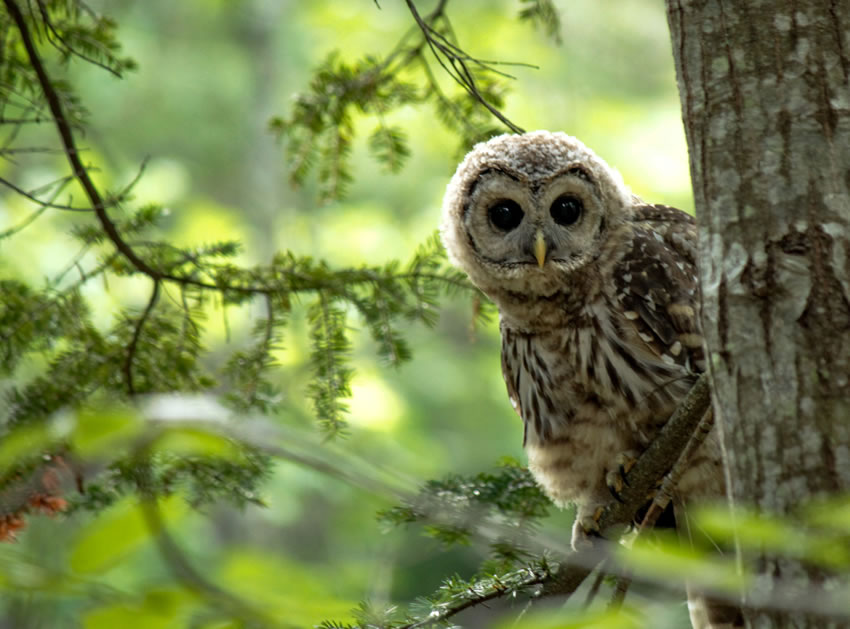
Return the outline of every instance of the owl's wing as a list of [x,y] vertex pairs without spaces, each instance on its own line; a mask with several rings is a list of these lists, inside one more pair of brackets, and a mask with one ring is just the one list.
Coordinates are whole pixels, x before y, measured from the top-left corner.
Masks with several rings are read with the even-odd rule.
[[693,218],[681,210],[661,205],[643,205],[636,208],[634,216],[634,238],[632,248],[619,262],[614,274],[617,294],[625,315],[634,325],[639,336],[653,352],[666,362],[682,365],[692,372],[704,371],[704,360],[698,315],[699,299],[696,266],[696,226]]

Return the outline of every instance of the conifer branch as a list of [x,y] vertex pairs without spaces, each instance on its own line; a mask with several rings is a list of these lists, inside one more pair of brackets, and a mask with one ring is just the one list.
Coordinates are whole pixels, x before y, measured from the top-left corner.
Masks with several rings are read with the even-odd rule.
[[131,396],[135,395],[136,391],[133,380],[133,376],[132,369],[138,343],[142,333],[142,330],[150,314],[158,301],[160,289],[160,282],[154,279],[152,292],[147,305],[138,320],[134,328],[133,335],[127,349],[124,365],[125,382],[127,387],[128,394]]
[[69,120],[66,116],[60,99],[48,75],[36,49],[26,22],[15,0],[3,0],[19,32],[30,62],[35,72],[40,86],[47,102],[61,139],[67,159],[75,176],[84,190],[103,229],[114,245],[136,269],[156,280],[164,279],[164,275],[151,267],[137,255],[133,249],[123,240],[112,220],[108,216],[103,198],[88,173],[88,169],[82,164]]

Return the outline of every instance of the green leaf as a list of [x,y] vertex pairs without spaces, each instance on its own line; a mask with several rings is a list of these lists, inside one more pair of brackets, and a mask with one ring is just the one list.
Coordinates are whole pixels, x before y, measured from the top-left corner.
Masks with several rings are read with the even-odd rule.
[[260,605],[278,618],[285,618],[288,622],[297,626],[312,626],[328,616],[347,618],[355,604],[353,600],[336,597],[333,593],[338,587],[328,587],[334,580],[333,576],[317,574],[315,567],[311,569],[299,563],[274,554],[257,551],[243,550],[230,553],[223,564],[218,578],[224,587]]
[[111,458],[116,458],[116,451],[125,448],[143,430],[143,421],[136,413],[125,407],[114,406],[99,408],[85,408],[78,411],[76,418],[76,425],[71,435],[71,446],[74,452],[83,459],[100,458],[107,455]]
[[241,451],[237,444],[228,438],[203,428],[177,427],[165,430],[152,446],[152,450],[156,452],[166,452],[182,456],[200,456],[218,458],[225,458],[231,460],[241,458]]
[[187,626],[186,622],[190,611],[195,607],[196,598],[184,590],[168,590],[159,589],[149,591],[138,604],[116,604],[100,607],[86,614],[83,623],[84,629],[114,629],[118,627],[122,629],[182,629]]
[[736,592],[744,588],[750,580],[748,574],[739,572],[732,553],[722,558],[711,552],[703,552],[682,543],[673,535],[665,535],[657,531],[652,540],[641,537],[635,540],[631,548],[616,546],[614,552],[617,559],[627,570],[633,571],[637,574],[664,582],[677,583],[687,582],[711,588]]
[[694,513],[695,520],[702,531],[719,540],[736,541],[745,554],[750,551],[758,554],[765,550],[789,557],[801,558],[834,568],[850,565],[850,550],[842,536],[840,524],[848,514],[837,501],[831,500],[803,510],[812,524],[834,529],[830,531],[812,531],[799,522],[749,510],[738,506],[733,516],[725,506],[704,506]]
[[[142,506],[135,498],[126,498],[99,514],[97,518],[79,531],[70,556],[70,566],[76,573],[87,574],[104,572],[122,560],[127,555],[140,547],[153,534],[142,510]],[[181,497],[173,496],[160,501],[159,506],[160,515],[165,524],[173,523],[186,515],[188,507]]]
[[43,452],[54,438],[51,434],[50,428],[45,422],[22,426],[15,429],[0,440],[0,476],[12,468],[30,458]]
[[643,629],[648,626],[646,616],[640,613],[634,608],[626,606],[619,609],[599,611],[595,610],[567,610],[561,609],[530,613],[523,615],[520,621],[513,619],[499,624],[496,629]]

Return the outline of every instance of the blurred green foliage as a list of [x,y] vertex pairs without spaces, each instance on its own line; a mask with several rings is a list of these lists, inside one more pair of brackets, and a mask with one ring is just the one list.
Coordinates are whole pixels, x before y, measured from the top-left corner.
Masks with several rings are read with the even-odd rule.
[[[525,591],[551,568],[539,546],[566,548],[572,514],[551,509],[524,469],[502,457],[521,459],[521,427],[506,398],[499,369],[497,324],[490,308],[469,292],[443,294],[436,284],[409,279],[432,274],[462,285],[463,278],[446,269],[433,235],[445,186],[462,152],[500,125],[451,81],[422,49],[432,68],[411,65],[369,84],[358,79],[383,63],[414,25],[401,2],[335,2],[100,0],[89,4],[107,18],[73,15],[74,2],[47,2],[65,43],[48,63],[98,185],[127,210],[114,216],[119,231],[152,262],[215,284],[270,285],[299,271],[309,280],[276,293],[274,307],[233,290],[210,296],[172,286],[151,300],[151,283],[110,250],[99,225],[76,212],[40,209],[12,190],[0,197],[0,320],[4,401],[0,467],[4,481],[35,467],[52,447],[86,462],[84,494],[67,491],[72,510],[52,518],[32,514],[16,545],[0,547],[1,625],[19,628],[246,627],[233,618],[272,618],[281,626],[405,623],[404,603],[426,615],[474,597]],[[534,65],[496,66],[517,78],[481,75],[481,92],[522,128],[564,130],[581,138],[621,170],[637,194],[690,209],[687,162],[663,7],[654,2],[473,2],[446,5],[457,40],[476,58]],[[18,154],[1,148],[0,177],[34,193],[52,179],[55,204],[86,205],[80,185],[64,177],[64,157],[53,150]],[[133,380],[143,392],[210,392],[227,407],[200,398],[166,398],[155,411],[117,403],[130,343],[139,349]],[[38,100],[7,17],[3,15],[4,89]],[[55,147],[55,128],[47,120],[8,130],[26,147]],[[582,626],[638,626],[638,611],[601,612],[593,608]],[[528,627],[569,626],[537,611],[521,621]],[[461,616],[466,626],[486,626],[493,619],[473,609]],[[113,69],[78,62],[64,45]],[[164,527],[182,554],[171,553],[156,526]],[[407,525],[381,532],[375,513],[388,521]],[[346,428],[343,442],[326,444],[323,437]],[[669,626],[679,626],[682,605],[669,610]],[[241,418],[236,434],[227,431],[234,413]],[[184,558],[202,573],[181,572]],[[153,479],[138,464],[142,458],[153,466]],[[163,496],[152,512],[148,492]],[[423,16],[438,4],[421,2]]]

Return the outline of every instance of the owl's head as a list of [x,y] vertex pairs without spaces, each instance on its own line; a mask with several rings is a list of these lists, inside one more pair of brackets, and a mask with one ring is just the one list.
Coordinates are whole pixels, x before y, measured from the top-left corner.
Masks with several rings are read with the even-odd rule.
[[581,271],[598,256],[607,237],[627,219],[632,203],[631,194],[618,173],[578,140],[563,133],[537,131],[520,135],[502,135],[475,146],[459,166],[448,186],[444,199],[441,233],[451,261],[466,272],[478,287],[494,299],[503,291],[544,296],[563,290],[570,275]]

